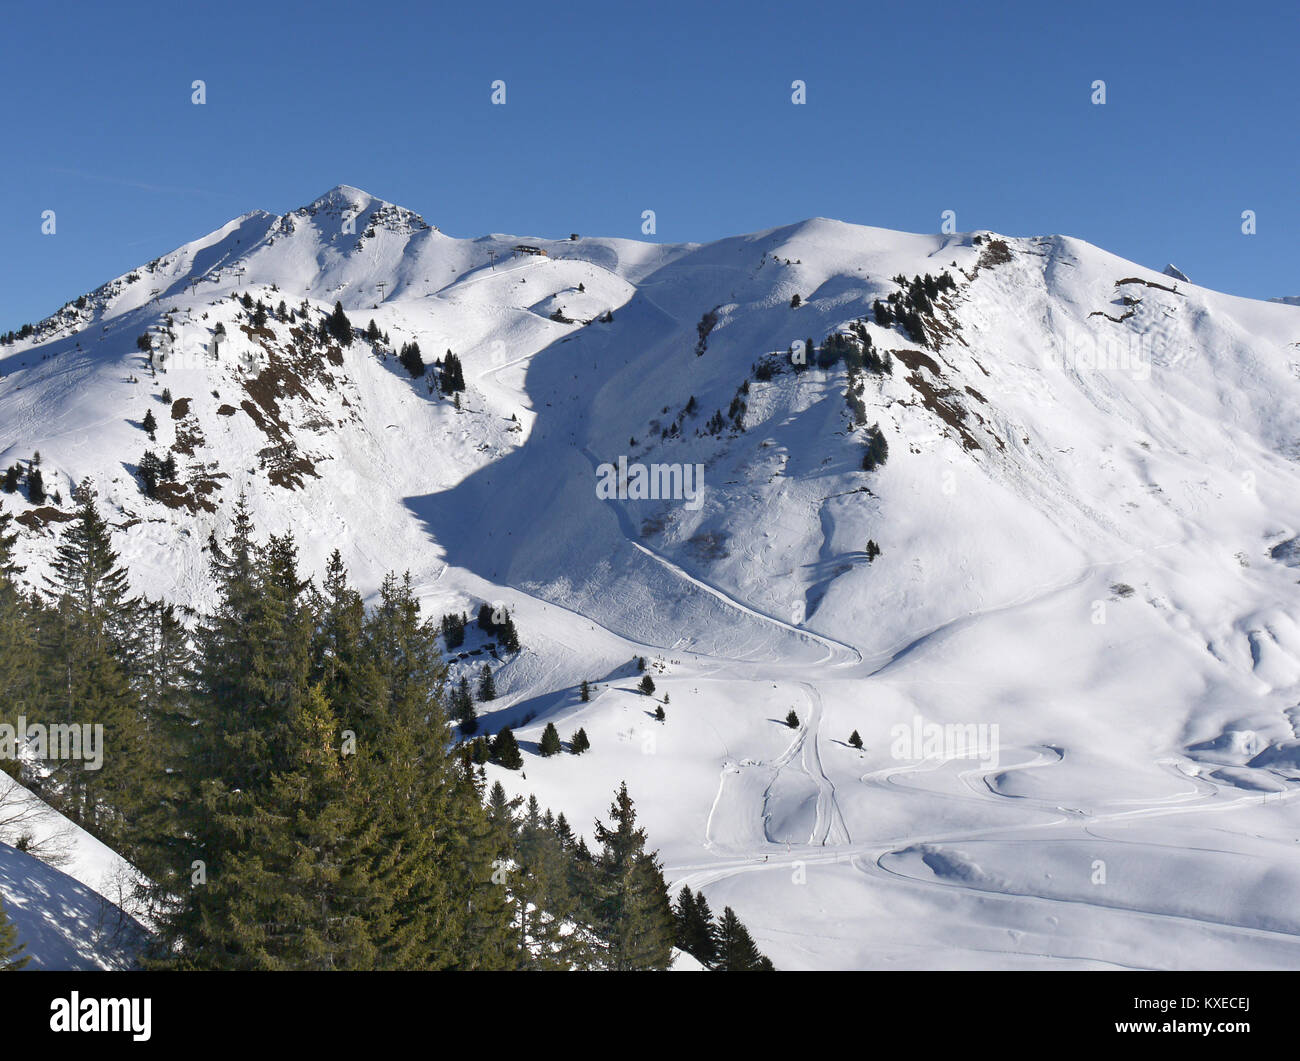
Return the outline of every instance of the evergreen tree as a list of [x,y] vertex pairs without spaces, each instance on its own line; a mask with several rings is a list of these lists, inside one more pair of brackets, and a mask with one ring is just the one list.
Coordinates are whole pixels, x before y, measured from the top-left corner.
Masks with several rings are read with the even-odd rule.
[[692,893],[687,885],[683,885],[675,910],[676,946],[694,957],[706,966],[710,966],[717,959],[717,940],[713,917],[705,896],[701,893]]
[[730,907],[726,907],[716,929],[717,949],[717,958],[713,968],[717,971],[768,971],[772,969],[771,962],[759,952],[747,930]]
[[30,956],[22,955],[27,945],[18,941],[17,928],[9,919],[4,906],[3,897],[0,895],[0,971],[14,971],[22,969],[30,962]]
[[151,441],[154,440],[157,425],[153,410],[147,410],[142,422],[142,427],[147,433]]
[[580,701],[585,703],[590,701],[590,689],[589,682],[585,679],[583,679],[580,688]]
[[638,687],[642,693],[648,696],[653,694],[655,690],[655,685],[651,676],[647,673],[641,680]]
[[580,727],[574,734],[570,741],[570,747],[573,754],[580,754],[590,748],[590,743],[584,728]]
[[43,475],[39,467],[34,465],[28,470],[27,479],[28,500],[33,504],[42,504],[47,500],[43,480]]
[[540,752],[542,756],[549,757],[562,752],[562,744],[557,730],[553,722],[547,722],[540,744]]
[[799,725],[799,719],[796,712],[792,709],[788,713],[784,722],[791,728],[797,728]]
[[461,734],[466,735],[471,735],[477,731],[478,722],[467,677],[462,676],[457,687],[453,691],[451,695],[451,716],[459,723]]
[[57,548],[46,583],[55,604],[41,630],[43,663],[49,668],[50,698],[44,702],[42,722],[102,734],[102,747],[108,751],[98,769],[88,769],[91,763],[66,758],[48,759],[48,791],[53,791],[58,809],[112,846],[122,845],[142,790],[141,778],[153,768],[146,731],[131,689],[127,664],[139,619],[139,602],[129,596],[127,576],[111,543],[107,525],[99,514],[94,491],[86,484],[77,490],[78,511]]
[[344,346],[350,346],[354,337],[353,329],[349,319],[343,309],[341,302],[336,301],[336,306],[331,316],[327,319],[326,328],[328,335]]
[[493,674],[488,664],[484,663],[481,670],[478,688],[478,698],[480,702],[489,702],[496,698],[496,692]]
[[636,826],[635,809],[624,782],[610,808],[611,825],[607,826],[597,818],[594,835],[603,848],[596,861],[597,880],[594,892],[593,910],[599,943],[601,967],[612,970],[666,969],[670,962],[675,927],[671,904],[656,853],[645,851],[646,833]]
[[506,769],[517,770],[523,767],[523,759],[516,740],[511,729],[507,727],[501,730],[496,736],[492,743],[491,749],[492,759]]
[[854,748],[860,750],[863,748],[863,741],[856,728],[852,733],[849,739],[849,744]]
[[424,376],[426,372],[426,366],[421,356],[418,343],[403,344],[399,355],[399,361],[413,378],[419,378]]

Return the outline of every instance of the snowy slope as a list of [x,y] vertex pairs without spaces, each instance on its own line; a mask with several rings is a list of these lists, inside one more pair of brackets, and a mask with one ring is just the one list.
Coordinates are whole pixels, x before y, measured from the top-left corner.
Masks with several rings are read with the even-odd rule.
[[[201,606],[207,599],[205,544],[243,491],[262,534],[292,529],[313,572],[336,545],[367,592],[389,568],[410,569],[431,614],[499,600],[513,609],[525,649],[501,668],[484,728],[516,723],[527,752],[548,722],[592,736],[590,754],[528,761],[506,784],[588,825],[624,777],[674,882],[703,887],[714,910],[732,904],[778,967],[1288,966],[1300,957],[1300,923],[1285,904],[1300,872],[1300,599],[1300,308],[1218,294],[1072,239],[906,234],[818,219],[704,245],[655,245],[615,239],[451,238],[403,208],[343,186],[283,218],[256,212],[97,290],[0,352],[0,467],[40,451],[46,482],[63,500],[40,511],[13,494],[0,501],[23,516],[29,576],[39,577],[74,482],[93,478],[139,590]],[[844,368],[793,370],[789,345],[847,329],[853,321],[894,358],[892,375],[863,375],[864,426],[850,416]],[[600,499],[596,468],[618,461],[704,466],[703,502]],[[957,286],[939,299],[929,345],[873,322],[872,303],[902,289],[891,277],[948,271]],[[340,300],[358,329],[373,320],[389,344],[319,345],[274,318],[256,332],[234,293],[319,316]],[[998,726],[997,762],[899,754],[890,727],[925,722]],[[186,489],[163,502],[144,499],[133,468],[149,444],[139,424],[148,408],[159,421],[157,451],[176,443]],[[428,362],[451,348],[465,363],[460,410],[406,373],[392,352],[414,339]],[[628,661],[647,655],[669,718],[657,724]],[[866,426],[879,423],[891,453],[881,469],[862,471]],[[156,336],[155,379],[135,343],[147,330]],[[583,677],[599,685],[590,704],[577,702]],[[740,429],[727,416],[746,382]],[[704,429],[716,409],[729,424],[717,434]]]
[[146,936],[139,924],[94,890],[61,871],[6,844],[0,842],[0,895],[8,918],[17,928],[18,942],[26,946],[23,956],[31,958],[27,970],[70,970],[125,969],[133,965]]

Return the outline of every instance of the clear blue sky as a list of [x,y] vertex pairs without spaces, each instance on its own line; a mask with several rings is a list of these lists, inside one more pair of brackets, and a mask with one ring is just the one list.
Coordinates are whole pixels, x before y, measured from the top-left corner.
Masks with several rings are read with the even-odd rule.
[[[344,182],[414,209],[449,234],[640,235],[641,211],[655,209],[660,241],[703,241],[820,215],[909,231],[938,231],[942,210],[956,210],[958,228],[1075,235],[1156,269],[1174,261],[1197,283],[1256,298],[1300,293],[1295,237],[1300,226],[1300,7],[1292,0],[1256,4],[860,3],[524,3],[513,0],[372,4],[243,2],[186,3],[10,3],[3,11],[0,329],[39,319],[70,298],[254,208],[283,213]],[[490,83],[507,82],[507,105],[490,104]],[[41,212],[57,212],[57,235],[41,235]],[[1241,211],[1256,211],[1258,234],[1241,234]],[[807,105],[790,103],[795,78],[807,83]],[[191,82],[206,81],[207,104],[191,104]],[[1107,104],[1089,102],[1095,79],[1106,80]]]

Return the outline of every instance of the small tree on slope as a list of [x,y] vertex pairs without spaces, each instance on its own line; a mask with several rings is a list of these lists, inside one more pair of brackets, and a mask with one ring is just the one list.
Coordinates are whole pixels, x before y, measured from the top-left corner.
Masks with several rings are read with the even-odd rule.
[[0,898],[0,971],[15,971],[23,968],[31,961],[30,956],[22,955],[27,945],[18,942],[17,927],[8,918],[2,898]]

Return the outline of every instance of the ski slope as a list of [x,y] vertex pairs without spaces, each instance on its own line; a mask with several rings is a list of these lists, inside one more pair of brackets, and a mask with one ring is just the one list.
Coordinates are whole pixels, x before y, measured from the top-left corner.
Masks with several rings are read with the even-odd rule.
[[[518,725],[524,772],[488,771],[586,831],[625,779],[672,885],[702,888],[715,911],[732,905],[778,968],[1287,968],[1300,962],[1300,920],[1291,908],[1300,867],[1300,598],[1300,307],[1224,296],[1070,238],[908,234],[817,219],[703,245],[525,236],[449,237],[412,212],[343,185],[283,218],[255,212],[102,288],[39,325],[34,339],[0,349],[0,465],[40,453],[49,490],[93,479],[137,589],[200,607],[211,601],[202,546],[246,493],[260,534],[295,532],[306,571],[318,572],[335,546],[368,594],[388,569],[409,569],[430,615],[501,601],[513,611],[524,649],[497,672],[498,701],[480,707],[484,731]],[[865,414],[889,440],[889,461],[863,472],[864,428],[849,415],[844,366],[795,372],[784,351],[855,321],[895,360],[892,375],[864,375]],[[303,353],[285,321],[254,334],[234,293],[323,314],[340,300],[358,329],[373,321],[390,343]],[[704,502],[599,499],[595,468],[618,460],[705,467]],[[927,346],[873,320],[872,303],[901,289],[891,278],[948,271],[958,283],[936,312],[943,331]],[[135,479],[145,409],[155,411],[159,449],[181,442],[184,480],[208,483],[210,508],[146,500]],[[892,733],[915,722],[997,727],[996,766],[957,756],[900,757]],[[416,340],[427,363],[451,348],[466,370],[459,408],[402,369],[392,352]],[[28,519],[21,555],[35,581],[49,559],[59,522],[15,494],[0,503]],[[582,725],[593,745],[583,757],[533,755],[549,721],[567,738]],[[168,355],[153,378],[135,338],[168,330]],[[703,430],[713,411],[726,413],[747,382],[742,429]],[[666,718],[636,688],[635,656],[646,656]],[[766,382],[753,369],[765,357],[779,368]],[[584,677],[597,686],[589,704],[576,695]],[[520,241],[548,256],[511,256]],[[452,662],[454,678],[483,658]]]

